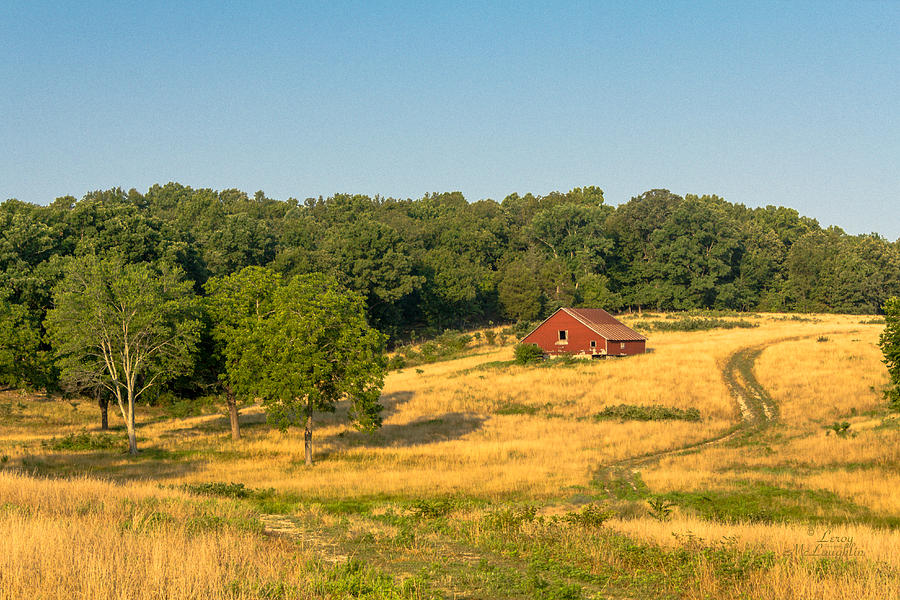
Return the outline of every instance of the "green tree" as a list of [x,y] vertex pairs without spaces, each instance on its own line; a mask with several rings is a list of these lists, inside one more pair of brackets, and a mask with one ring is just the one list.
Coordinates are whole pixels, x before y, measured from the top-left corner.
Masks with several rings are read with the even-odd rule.
[[319,274],[299,275],[275,292],[272,312],[249,335],[243,362],[245,368],[257,374],[253,381],[245,381],[244,392],[262,398],[269,422],[283,428],[304,423],[306,464],[311,465],[313,458],[313,416],[316,411],[334,412],[338,401],[346,400],[350,402],[349,419],[360,430],[371,430],[381,426],[379,401],[386,365],[384,352],[385,336],[367,324],[364,298],[358,293],[341,288],[333,278]]
[[681,309],[702,308],[732,308],[737,301],[733,281],[742,250],[737,229],[727,210],[727,203],[714,196],[699,197],[688,195],[650,237],[657,253],[648,263],[654,275],[654,285],[658,285],[657,305]]
[[341,284],[364,295],[373,323],[383,327],[388,324],[391,305],[412,293],[422,284],[421,278],[412,273],[412,264],[406,247],[399,233],[391,227],[375,221],[361,219],[351,224],[341,224],[330,229],[322,245],[320,262]]
[[535,252],[530,252],[507,264],[500,272],[497,287],[498,298],[502,308],[503,315],[508,318],[527,321],[535,320],[542,314],[543,304],[542,290],[538,280],[541,263],[539,255]]
[[0,297],[0,385],[12,387],[30,386],[35,387],[43,381],[42,374],[45,368],[44,354],[40,349],[40,330],[31,320],[25,308]]
[[219,365],[219,381],[225,393],[233,440],[240,439],[238,404],[236,397],[237,391],[245,393],[254,389],[257,376],[255,362],[252,358],[254,335],[273,311],[273,297],[281,282],[280,275],[264,267],[246,267],[239,272],[220,278],[215,276],[206,283],[207,294],[206,305],[212,324],[211,331],[214,342],[213,360]]
[[884,355],[884,362],[887,366],[890,375],[892,386],[886,395],[892,406],[900,409],[900,297],[892,297],[886,301],[884,307],[886,326],[880,337],[879,344]]
[[163,266],[159,269],[147,263],[127,264],[118,255],[104,258],[89,255],[71,260],[67,267],[64,278],[53,291],[54,308],[48,312],[45,326],[57,356],[63,380],[82,389],[105,388],[116,400],[126,425],[130,454],[137,454],[134,404],[149,390],[188,370],[192,365],[192,352],[196,344],[200,327],[191,283],[184,280],[181,270]]

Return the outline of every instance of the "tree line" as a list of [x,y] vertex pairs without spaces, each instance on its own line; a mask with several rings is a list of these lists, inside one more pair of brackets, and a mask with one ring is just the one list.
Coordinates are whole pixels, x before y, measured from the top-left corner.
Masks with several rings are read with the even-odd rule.
[[[651,190],[616,207],[608,206],[599,187],[587,187],[544,195],[512,194],[500,201],[468,202],[459,192],[430,194],[416,200],[339,194],[326,198],[275,200],[258,191],[252,196],[237,190],[195,189],[171,182],[151,187],[146,193],[116,189],[92,192],[80,199],[64,196],[44,206],[9,200],[0,205],[0,385],[58,386],[61,367],[53,336],[48,335],[48,315],[58,308],[60,286],[86,257],[116,257],[122,277],[132,277],[131,265],[144,265],[161,281],[174,272],[186,295],[204,300],[216,285],[252,266],[262,268],[285,285],[298,277],[319,274],[358,296],[369,324],[386,335],[389,344],[457,328],[503,321],[536,320],[563,306],[599,306],[611,311],[708,309],[877,313],[889,296],[900,295],[900,244],[876,235],[849,235],[836,227],[822,228],[816,221],[786,207],[749,208],[715,196],[677,195],[665,190]],[[213,365],[210,356],[222,321],[208,305],[198,316],[189,369],[165,384],[183,391],[221,378],[225,358]]]

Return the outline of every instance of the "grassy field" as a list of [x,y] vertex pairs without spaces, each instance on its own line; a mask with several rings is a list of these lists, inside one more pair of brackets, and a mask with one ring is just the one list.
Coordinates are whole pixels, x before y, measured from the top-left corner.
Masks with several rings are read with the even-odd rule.
[[[91,401],[63,401],[4,391],[0,398],[0,600],[28,598],[757,598],[900,599],[900,420],[884,411],[881,392],[888,380],[876,343],[882,327],[869,317],[822,315],[743,315],[754,327],[651,332],[648,354],[622,359],[549,363],[527,367],[511,365],[512,346],[474,345],[464,357],[390,372],[384,389],[385,425],[373,435],[348,429],[341,414],[318,416],[315,466],[304,466],[302,432],[272,430],[256,406],[242,411],[243,440],[231,442],[227,417],[210,405],[207,414],[182,417],[187,407],[144,407],[138,415],[140,456],[128,457],[118,417],[110,412],[113,433],[99,433],[99,411]],[[669,315],[644,315],[631,322],[664,322]]]

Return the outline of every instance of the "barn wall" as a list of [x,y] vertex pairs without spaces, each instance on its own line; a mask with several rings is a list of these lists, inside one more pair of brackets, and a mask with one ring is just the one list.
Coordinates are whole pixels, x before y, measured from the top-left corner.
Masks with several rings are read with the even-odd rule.
[[[606,348],[606,340],[601,336],[588,328],[569,314],[559,311],[544,323],[535,331],[522,340],[523,343],[535,343],[547,354],[561,354],[565,353],[574,354],[591,354],[590,341],[595,339],[597,346],[593,351],[600,352]],[[559,330],[568,330],[568,344],[557,344]]]
[[[610,341],[608,352],[611,355],[632,355],[645,353],[646,347],[646,342],[642,340],[640,341],[626,341],[624,342]],[[621,348],[621,343],[625,343],[625,349]]]

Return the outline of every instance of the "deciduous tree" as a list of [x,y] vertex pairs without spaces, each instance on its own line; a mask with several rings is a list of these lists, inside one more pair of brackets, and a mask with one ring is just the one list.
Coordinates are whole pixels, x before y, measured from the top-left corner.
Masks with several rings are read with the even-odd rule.
[[313,460],[313,418],[316,411],[334,412],[339,401],[344,400],[350,402],[349,419],[361,430],[371,430],[381,425],[379,400],[386,366],[384,351],[385,336],[367,324],[364,298],[360,294],[341,288],[333,278],[319,274],[299,275],[275,292],[272,313],[249,335],[244,365],[258,375],[248,390],[263,399],[269,421],[282,428],[299,424],[305,426],[305,459],[309,466]]
[[896,408],[900,408],[900,297],[892,297],[886,301],[884,307],[886,326],[880,337],[879,343],[884,355],[884,362],[887,366],[891,379],[892,387],[887,393],[888,401]]
[[127,264],[118,256],[100,257],[88,255],[69,261],[63,281],[54,289],[54,307],[47,315],[46,328],[57,356],[63,379],[86,389],[105,388],[116,400],[126,425],[130,454],[137,454],[135,427],[135,403],[150,389],[188,370],[192,363],[191,354],[196,344],[200,325],[191,283],[184,280],[180,270],[164,266],[158,268],[146,263]]
[[236,273],[223,277],[210,279],[206,285],[207,295],[206,304],[212,324],[212,336],[215,342],[214,359],[219,365],[219,381],[225,393],[233,440],[240,440],[240,433],[237,394],[245,399],[252,398],[257,378],[255,350],[256,334],[273,312],[273,297],[281,282],[280,275],[264,267],[247,267]]

